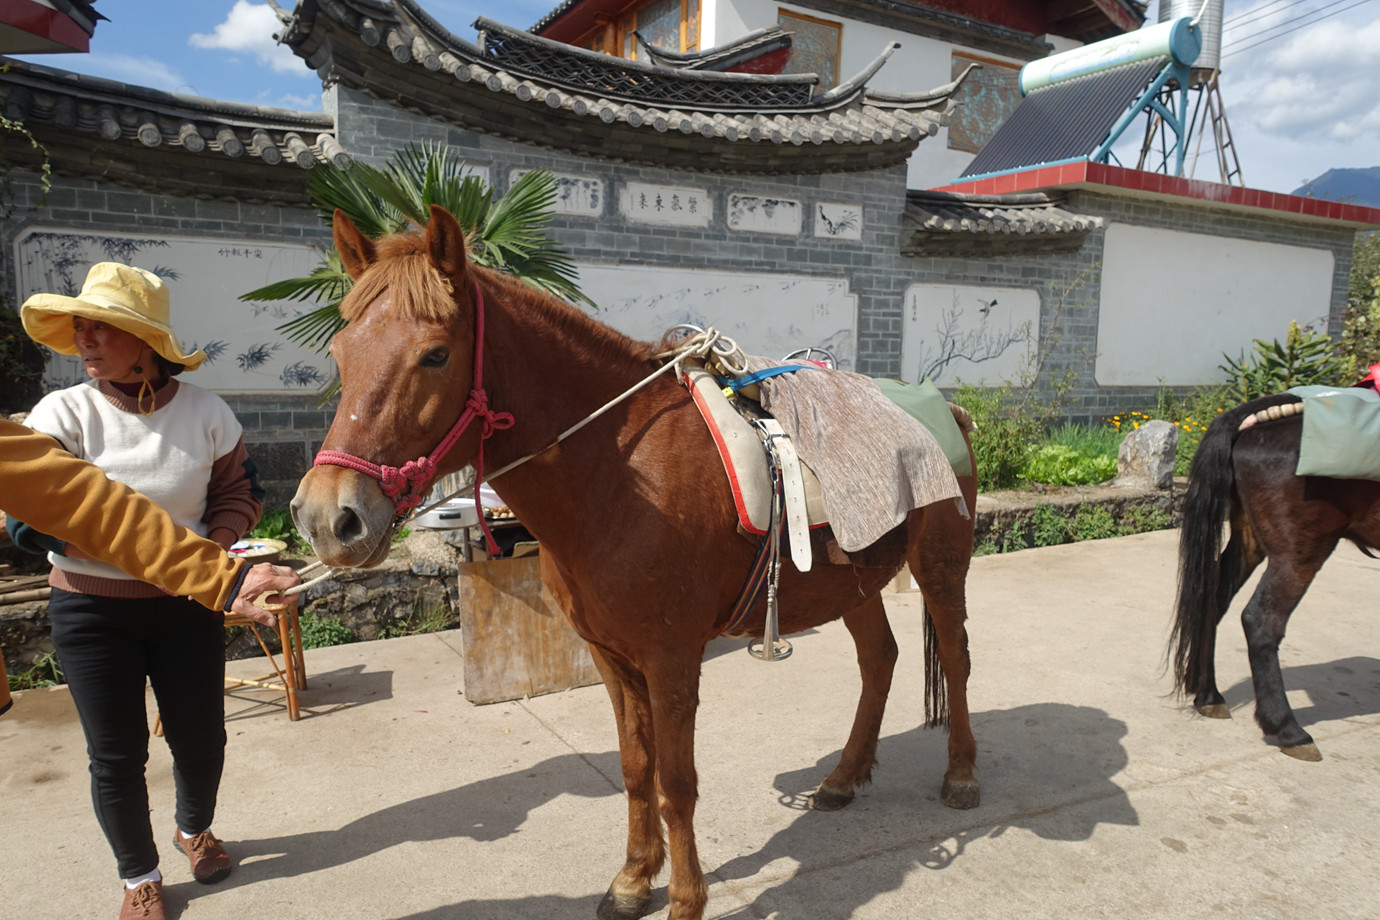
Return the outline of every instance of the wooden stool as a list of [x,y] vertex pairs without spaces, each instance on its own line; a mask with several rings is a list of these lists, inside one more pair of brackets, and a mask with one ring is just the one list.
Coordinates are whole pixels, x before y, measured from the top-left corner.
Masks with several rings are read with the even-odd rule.
[[273,673],[257,679],[224,678],[227,689],[248,686],[284,692],[289,719],[296,722],[300,717],[297,691],[307,689],[307,685],[297,602],[296,597],[291,597],[288,608],[277,613],[277,631],[282,653],[282,667],[278,662],[277,656],[269,649],[260,631],[260,624],[242,615],[225,614],[225,627],[240,626],[249,627],[273,668]]

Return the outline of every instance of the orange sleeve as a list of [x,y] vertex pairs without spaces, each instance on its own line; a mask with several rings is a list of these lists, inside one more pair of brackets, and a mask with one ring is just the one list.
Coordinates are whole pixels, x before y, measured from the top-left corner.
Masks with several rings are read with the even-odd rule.
[[116,566],[133,577],[160,586],[171,594],[189,596],[210,609],[223,610],[246,562],[230,558],[221,547],[175,523],[156,503],[125,485],[109,480],[98,467],[66,453],[54,439],[0,418],[0,510],[57,539],[75,542],[93,557]]

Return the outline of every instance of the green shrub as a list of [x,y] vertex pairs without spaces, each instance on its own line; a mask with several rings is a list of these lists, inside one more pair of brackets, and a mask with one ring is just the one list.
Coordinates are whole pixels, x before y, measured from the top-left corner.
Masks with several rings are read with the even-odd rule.
[[278,507],[263,512],[257,525],[249,532],[248,536],[259,539],[270,539],[283,541],[287,546],[287,551],[293,553],[310,552],[310,547],[296,529],[288,507]]
[[1051,504],[1041,504],[1036,508],[1031,517],[1032,531],[1032,542],[1035,547],[1044,547],[1062,544],[1068,541],[1070,534],[1070,525],[1067,519]]
[[308,610],[302,610],[299,617],[303,649],[312,649],[350,643],[356,641],[355,635],[342,623],[337,619],[321,617]]
[[1128,510],[1123,521],[1123,532],[1133,534],[1167,529],[1172,526],[1173,518],[1169,512],[1152,506],[1137,506]]
[[973,417],[976,428],[970,436],[976,461],[979,491],[990,491],[1015,487],[1020,481],[1022,472],[1029,459],[1031,448],[1042,436],[1042,420],[1021,408],[1010,384],[994,388],[983,388],[962,384],[957,388],[952,401],[964,407]]
[[1101,506],[1084,504],[1079,506],[1070,525],[1070,531],[1075,541],[1093,540],[1121,536],[1126,532],[1107,509]]
[[1219,368],[1229,376],[1229,390],[1238,404],[1282,392],[1296,386],[1307,385],[1349,385],[1350,363],[1338,356],[1335,345],[1327,335],[1306,329],[1291,320],[1284,342],[1256,339],[1252,356],[1242,355],[1238,361],[1224,354],[1227,363]]
[[9,690],[13,692],[32,689],[51,687],[65,683],[65,677],[55,652],[51,652],[36,660],[26,671],[7,674]]

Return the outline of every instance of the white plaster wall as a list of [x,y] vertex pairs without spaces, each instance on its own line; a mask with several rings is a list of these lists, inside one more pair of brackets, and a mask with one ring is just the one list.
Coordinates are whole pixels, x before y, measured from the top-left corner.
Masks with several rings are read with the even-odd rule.
[[848,279],[647,267],[580,264],[579,280],[582,291],[599,306],[593,316],[640,341],[658,341],[674,324],[689,323],[703,328],[712,326],[733,340],[748,354],[779,358],[806,346],[825,347],[838,359],[840,368],[852,370],[855,360],[857,297],[849,292]]
[[[842,23],[840,81],[850,79],[873,61],[891,41],[899,41],[901,46],[869,82],[870,88],[893,92],[915,92],[931,90],[952,81],[951,51],[961,50],[998,60],[1007,60],[1018,68],[1023,62],[925,37],[889,30],[870,24],[823,15],[816,11],[770,0],[735,0],[731,3],[708,2],[701,9],[714,11],[702,20],[702,46],[707,47],[724,44],[752,30],[776,25],[779,10]],[[923,139],[909,161],[907,187],[916,189],[929,188],[946,184],[957,178],[973,159],[973,154],[948,148],[947,128],[941,128],[935,136]]]
[[1102,273],[1095,376],[1100,385],[1202,385],[1223,381],[1224,353],[1236,358],[1252,350],[1254,339],[1283,339],[1291,320],[1325,329],[1332,289],[1335,260],[1331,251],[1115,224],[1106,230]]

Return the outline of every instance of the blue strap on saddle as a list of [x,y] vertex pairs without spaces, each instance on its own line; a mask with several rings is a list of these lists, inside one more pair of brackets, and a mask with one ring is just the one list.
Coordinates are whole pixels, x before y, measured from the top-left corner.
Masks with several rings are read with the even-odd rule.
[[737,391],[771,377],[806,369],[822,369],[816,365],[803,364],[801,365],[782,365],[764,369],[731,379],[723,379],[718,381],[721,385],[733,391]]

